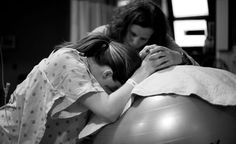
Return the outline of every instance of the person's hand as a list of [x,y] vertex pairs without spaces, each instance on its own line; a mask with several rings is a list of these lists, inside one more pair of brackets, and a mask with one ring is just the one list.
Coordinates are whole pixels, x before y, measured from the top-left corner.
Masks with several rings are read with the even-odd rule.
[[156,70],[158,70],[163,69],[171,66],[181,64],[182,62],[182,56],[180,52],[172,50],[168,48],[162,46],[152,45],[148,45],[150,46],[145,46],[143,50],[140,52],[140,56],[142,59],[146,59],[148,57],[149,60],[152,61],[153,68],[154,66]]
[[143,59],[142,62],[141,66],[136,70],[132,77],[132,79],[133,79],[138,83],[152,74],[156,71],[159,70],[161,60],[160,60],[158,55],[157,54],[155,46],[153,47],[154,46],[149,46],[149,49],[146,51],[144,51],[140,52],[142,59]]
[[149,54],[151,49],[153,49],[158,45],[152,44],[154,45],[149,45],[144,47],[139,53],[140,57],[143,59]]

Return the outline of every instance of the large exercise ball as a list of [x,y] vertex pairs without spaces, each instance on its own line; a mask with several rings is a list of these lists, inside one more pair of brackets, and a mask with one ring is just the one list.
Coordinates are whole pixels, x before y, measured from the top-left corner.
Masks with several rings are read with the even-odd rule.
[[94,144],[236,144],[236,111],[235,107],[226,107],[213,105],[195,96],[188,96],[167,95],[163,96],[143,97],[137,97],[134,103],[130,109],[117,121],[104,127],[95,137]]

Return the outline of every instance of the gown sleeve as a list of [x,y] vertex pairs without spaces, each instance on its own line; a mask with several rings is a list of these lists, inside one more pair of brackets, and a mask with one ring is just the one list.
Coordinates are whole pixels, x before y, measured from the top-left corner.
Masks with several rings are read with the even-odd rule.
[[[87,65],[86,59],[85,57],[81,57],[76,50],[67,50],[62,53],[54,54],[56,55],[51,58],[50,62],[52,66],[52,70],[48,69],[50,70],[47,72],[49,79],[51,79],[53,86],[65,96],[61,98],[56,101],[53,106],[51,112],[51,116],[55,118],[66,118],[75,116],[80,114],[83,112],[87,111],[87,109],[81,105],[77,104],[78,99],[84,95],[91,92],[95,93],[100,92],[104,92],[103,88],[101,87],[97,81],[90,72]],[[70,111],[68,111],[67,107],[70,107]],[[55,64],[57,68],[55,70]]]

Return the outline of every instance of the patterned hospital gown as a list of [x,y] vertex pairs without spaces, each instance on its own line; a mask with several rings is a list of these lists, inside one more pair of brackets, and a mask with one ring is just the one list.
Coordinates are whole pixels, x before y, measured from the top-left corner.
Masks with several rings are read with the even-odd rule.
[[77,50],[69,48],[62,48],[53,53],[47,58],[43,59],[39,64],[35,66],[22,83],[18,85],[16,89],[11,96],[9,103],[0,109],[0,144],[56,144],[68,144],[75,143],[79,133],[85,125],[88,109],[78,104],[78,99],[86,93],[95,92],[105,92],[88,70],[86,58],[81,56]]

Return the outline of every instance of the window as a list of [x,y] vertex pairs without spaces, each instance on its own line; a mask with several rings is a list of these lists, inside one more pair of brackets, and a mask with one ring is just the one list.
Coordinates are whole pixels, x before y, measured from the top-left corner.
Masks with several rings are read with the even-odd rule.
[[208,16],[209,12],[208,9],[208,5],[207,0],[172,0],[173,14],[175,18],[184,17],[202,16]]
[[206,20],[175,20],[173,24],[174,24],[174,31],[176,43],[183,47],[190,47],[194,46],[196,47],[200,46],[204,46],[205,41],[207,33],[207,24]]
[[174,35],[176,41],[179,46],[183,47],[203,47],[207,36],[207,18],[209,15],[208,0],[171,0],[172,10],[173,23]]

